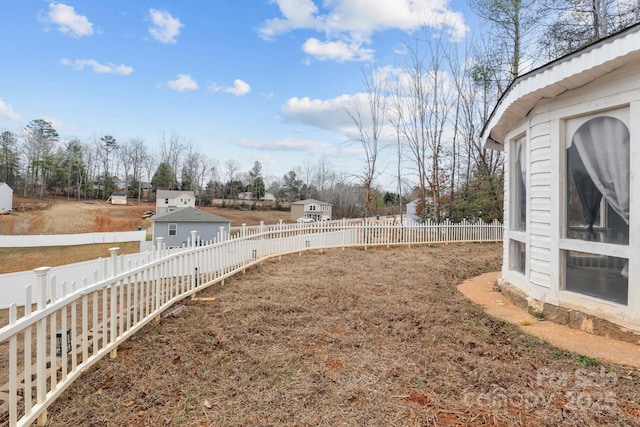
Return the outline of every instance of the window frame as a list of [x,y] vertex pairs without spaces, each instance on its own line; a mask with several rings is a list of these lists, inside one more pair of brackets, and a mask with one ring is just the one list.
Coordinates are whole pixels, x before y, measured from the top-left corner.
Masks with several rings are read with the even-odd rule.
[[[561,189],[562,193],[561,202],[561,226],[559,242],[559,248],[562,250],[567,250],[599,254],[616,257],[629,258],[629,244],[624,245],[620,244],[608,243],[593,241],[586,241],[567,237],[568,229],[568,197],[566,185],[563,185]],[[592,112],[578,116],[570,117],[562,120],[563,140],[560,163],[561,169],[561,175],[565,181],[567,178],[567,159],[566,152],[569,139],[581,125],[593,118],[605,115],[615,117],[624,122],[630,130],[630,113],[628,105],[614,108],[615,109]]]
[[[570,252],[577,252],[582,253],[586,256],[591,255],[604,256],[616,258],[623,258],[630,262],[630,241],[625,244],[583,240],[569,237],[569,211],[568,168],[567,149],[572,140],[575,133],[583,124],[594,118],[608,116],[621,120],[627,127],[630,133],[632,128],[630,106],[626,104],[617,106],[607,110],[589,111],[582,114],[569,117],[560,120],[561,126],[561,144],[559,164],[560,168],[560,176],[564,183],[561,187],[560,214],[560,232],[558,243],[560,270],[560,292],[567,292],[587,298],[593,298],[602,303],[618,304],[624,306],[629,306],[627,304],[616,302],[601,296],[595,296],[575,290],[567,290],[567,258]],[[602,202],[600,207],[601,223],[606,225],[606,202]],[[629,299],[631,281],[629,276],[627,290],[627,296]],[[630,193],[634,193],[631,187],[632,181],[630,176],[629,189]]]
[[[529,272],[529,253],[528,234],[530,217],[529,212],[530,207],[528,186],[530,170],[530,144],[528,132],[525,130],[515,134],[509,141],[509,195],[508,216],[507,220],[509,225],[508,230],[507,251],[509,260],[507,267],[510,272],[527,277]],[[515,228],[513,223],[515,202],[514,180],[517,174],[522,175],[521,167],[524,166],[524,182],[525,194],[519,196],[524,198],[524,201],[520,200],[516,203],[524,204],[524,226],[522,230]],[[524,151],[524,163],[516,172],[516,158],[518,151],[516,148],[518,144],[522,144],[522,148]],[[520,246],[524,251],[524,265],[516,258],[515,246]]]

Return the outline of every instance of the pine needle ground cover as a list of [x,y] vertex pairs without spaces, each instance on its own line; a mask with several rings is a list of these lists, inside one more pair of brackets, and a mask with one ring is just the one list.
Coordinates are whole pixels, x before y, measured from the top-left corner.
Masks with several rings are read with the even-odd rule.
[[316,251],[274,259],[198,294],[201,300],[184,300],[184,309],[144,328],[118,350],[117,358],[99,361],[49,409],[49,426],[176,426],[339,426],[562,426],[640,425],[640,377],[636,371],[590,359],[551,346],[523,332],[523,328],[490,317],[455,290],[460,281],[500,268],[502,244],[452,244],[437,246]]

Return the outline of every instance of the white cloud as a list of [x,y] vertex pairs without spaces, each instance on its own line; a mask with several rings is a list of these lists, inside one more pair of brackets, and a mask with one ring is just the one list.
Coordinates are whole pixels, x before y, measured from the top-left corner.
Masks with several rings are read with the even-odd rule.
[[323,60],[332,59],[343,61],[351,60],[368,61],[373,57],[373,51],[362,47],[371,43],[371,36],[376,32],[395,29],[410,33],[423,26],[446,30],[454,40],[461,40],[468,30],[462,14],[449,8],[449,0],[367,0],[365,5],[363,0],[335,0],[322,2],[322,12],[314,0],[273,0],[278,4],[282,17],[267,19],[258,31],[260,36],[267,40],[291,31],[304,29],[316,31],[325,35],[326,40],[322,41],[312,38],[306,41],[304,48],[307,53]]
[[0,117],[3,117],[11,121],[12,121],[16,122],[20,120],[20,116],[16,113],[13,110],[12,106],[6,103],[0,98]]
[[290,122],[295,122],[304,124],[327,130],[338,132],[348,133],[349,128],[353,127],[353,123],[344,110],[353,105],[354,97],[350,95],[343,95],[332,99],[326,100],[293,97],[286,101],[282,108],[282,114],[284,119]]
[[229,93],[238,96],[246,95],[252,90],[249,84],[240,79],[236,79],[233,86],[229,87],[223,87],[215,83],[211,83],[208,87],[208,90],[213,93],[222,92]]
[[[323,157],[338,157],[342,155],[343,151],[335,147],[332,143],[325,141],[315,140],[300,138],[283,138],[285,139],[267,140],[249,140],[243,139],[235,141],[235,144],[243,148],[264,152],[278,152],[299,153],[304,156]],[[252,152],[251,159],[255,160],[256,154]]]
[[231,87],[224,89],[225,92],[233,94],[237,96],[241,96],[246,94],[250,92],[251,88],[249,84],[240,79],[235,79],[233,87]]
[[109,74],[128,75],[133,72],[133,68],[123,64],[117,65],[109,63],[105,64],[102,64],[93,59],[77,59],[72,61],[64,57],[60,62],[63,65],[72,67],[77,70],[82,70],[87,67],[91,68],[96,74]]
[[176,80],[167,81],[166,85],[170,88],[174,90],[180,91],[191,90],[195,90],[199,87],[197,83],[192,77],[187,74],[178,74]]
[[303,45],[303,51],[321,61],[330,60],[334,60],[338,62],[342,62],[358,60],[369,61],[373,59],[373,50],[364,48],[360,45],[356,44],[348,44],[342,41],[328,42],[323,42],[315,38],[309,38]]
[[60,32],[77,37],[85,36],[89,36],[93,34],[93,24],[84,16],[76,13],[74,7],[59,3],[49,3],[49,12],[45,20],[46,21],[57,25]]
[[320,144],[327,146],[330,144],[320,143],[318,141],[314,141],[301,139],[282,139],[270,141],[256,140],[248,140],[242,139],[236,141],[236,144],[244,148],[248,148],[271,151],[308,151]]
[[178,18],[175,18],[167,12],[161,11],[151,8],[149,10],[149,14],[152,24],[149,28],[150,34],[158,41],[165,43],[175,43],[183,25]]

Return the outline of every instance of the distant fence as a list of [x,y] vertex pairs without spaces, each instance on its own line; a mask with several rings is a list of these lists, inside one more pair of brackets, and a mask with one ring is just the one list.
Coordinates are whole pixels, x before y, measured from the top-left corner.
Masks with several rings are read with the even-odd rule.
[[140,230],[141,231],[117,232],[97,232],[77,234],[32,235],[0,235],[0,247],[32,247],[55,246],[66,246],[105,243],[116,243],[136,241],[146,241],[146,231]]
[[373,223],[351,224],[345,221],[327,223],[263,226],[256,232],[249,232],[245,226],[234,239],[222,235],[219,241],[203,246],[195,234],[187,246],[166,250],[160,238],[152,251],[136,259],[119,256],[116,249],[91,272],[78,268],[75,277],[62,280],[48,268],[35,269],[33,282],[24,287],[24,301],[33,301],[36,305],[35,311],[30,304],[19,307],[14,301],[8,309],[8,324],[0,329],[0,359],[9,361],[0,365],[0,390],[0,423],[12,426],[25,426],[37,421],[41,425],[46,424],[47,408],[85,370],[106,355],[116,356],[118,346],[144,326],[183,299],[271,257],[316,249],[389,245],[406,245],[445,242],[489,242],[502,240],[502,224],[495,222],[490,224],[478,223],[413,224]]

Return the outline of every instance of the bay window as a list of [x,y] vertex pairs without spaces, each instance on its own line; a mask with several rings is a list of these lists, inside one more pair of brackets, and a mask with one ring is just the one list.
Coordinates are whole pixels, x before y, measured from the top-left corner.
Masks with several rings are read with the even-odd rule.
[[628,108],[577,118],[566,121],[566,220],[564,238],[560,244],[564,250],[565,270],[565,289],[571,291],[623,304],[627,304],[628,276],[629,209],[630,181],[630,136],[628,128]]

